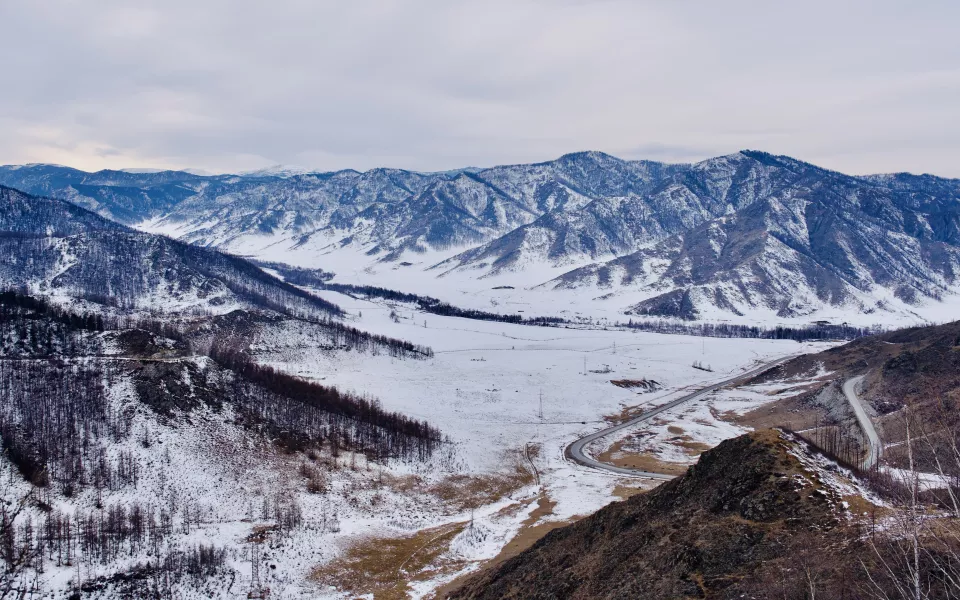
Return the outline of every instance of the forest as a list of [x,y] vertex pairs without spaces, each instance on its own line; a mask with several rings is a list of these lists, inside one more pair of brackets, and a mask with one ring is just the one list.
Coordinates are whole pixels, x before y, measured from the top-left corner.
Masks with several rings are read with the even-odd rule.
[[[6,503],[0,509],[0,571],[42,573],[45,565],[71,565],[81,553],[84,561],[104,564],[145,551],[155,560],[132,566],[126,576],[168,586],[180,578],[201,578],[219,573],[224,565],[223,550],[204,545],[174,549],[163,543],[173,533],[186,533],[207,518],[202,507],[186,498],[178,502],[107,502],[111,493],[136,490],[150,467],[131,447],[150,448],[154,441],[137,423],[136,414],[146,408],[166,423],[187,422],[192,411],[205,406],[287,453],[322,450],[335,458],[343,452],[362,453],[371,461],[426,461],[444,441],[442,433],[429,424],[382,408],[378,401],[313,383],[256,363],[227,336],[216,336],[203,355],[194,354],[189,328],[152,320],[78,313],[14,290],[0,292],[0,442],[4,455],[31,491],[18,504],[8,481],[3,484]],[[264,506],[265,515],[284,529],[298,528],[304,519],[295,499],[279,499]],[[52,509],[54,497],[75,498],[83,494],[96,500],[93,509],[64,514]],[[345,328],[335,334],[364,340],[362,332]],[[0,577],[0,598],[5,587],[15,585],[10,577]],[[136,395],[119,397],[115,390],[132,388]],[[23,507],[40,507],[39,521]],[[382,344],[376,338],[368,338],[367,344]]]

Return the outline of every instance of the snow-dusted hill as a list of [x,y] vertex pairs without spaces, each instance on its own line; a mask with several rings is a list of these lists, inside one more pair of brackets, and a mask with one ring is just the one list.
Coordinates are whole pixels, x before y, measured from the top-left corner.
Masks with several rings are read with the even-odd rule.
[[62,200],[37,197],[0,186],[0,288],[23,290],[60,301],[93,303],[97,310],[159,314],[182,314],[186,312],[223,313],[239,308],[263,308],[322,318],[340,314],[338,308],[272,276],[244,259],[160,236],[129,229]]
[[89,173],[48,165],[0,167],[0,183],[63,198],[116,220],[196,244],[214,246],[240,254],[322,268],[340,275],[350,272],[371,275],[360,283],[384,284],[376,278],[388,269],[405,269],[401,289],[424,289],[442,297],[433,284],[471,293],[521,281],[524,288],[582,290],[582,296],[610,298],[618,313],[714,318],[760,315],[778,318],[813,316],[828,311],[876,314],[878,323],[888,313],[915,318],[931,312],[917,307],[956,294],[958,282],[956,251],[960,244],[960,180],[903,174],[856,177],[830,171],[787,157],[747,150],[689,165],[623,160],[597,152],[574,153],[546,163],[426,173],[381,168],[365,172],[303,173],[290,170],[204,177],[184,172],[134,173],[111,171]]

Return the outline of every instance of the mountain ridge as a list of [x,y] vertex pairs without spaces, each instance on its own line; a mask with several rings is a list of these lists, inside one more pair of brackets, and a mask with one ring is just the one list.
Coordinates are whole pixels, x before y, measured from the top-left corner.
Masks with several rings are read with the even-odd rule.
[[[960,180],[909,174],[848,175],[788,157],[750,149],[692,163],[672,164],[619,158],[595,151],[569,153],[549,162],[427,173],[385,168],[273,176],[194,176],[184,172],[132,173],[106,171],[90,174],[60,167],[0,167],[0,182],[61,197],[116,221],[167,233],[190,243],[254,255],[265,245],[324,254],[331,249],[351,249],[370,264],[401,264],[428,252],[444,254],[421,268],[430,277],[460,274],[476,280],[545,266],[561,272],[532,283],[552,288],[644,293],[644,298],[625,299],[620,313],[687,318],[713,318],[762,310],[781,317],[798,317],[831,307],[863,311],[911,312],[911,306],[953,294],[960,279]],[[687,272],[692,260],[697,262],[697,272]]]

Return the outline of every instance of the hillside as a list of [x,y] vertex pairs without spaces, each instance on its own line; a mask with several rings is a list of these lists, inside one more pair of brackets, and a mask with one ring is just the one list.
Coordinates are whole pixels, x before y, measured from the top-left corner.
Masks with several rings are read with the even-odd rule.
[[[864,506],[863,491],[801,444],[771,429],[728,440],[704,454],[686,474],[651,491],[611,505],[574,524],[551,532],[525,552],[479,575],[446,597],[453,599],[510,598],[536,599],[721,598],[799,597],[870,598],[895,587],[876,563],[878,555],[890,561],[889,547],[864,543],[847,506]],[[931,598],[943,592],[936,574],[924,570],[924,585],[932,585]],[[870,569],[876,585],[866,576],[864,568]]]
[[104,230],[119,231],[127,229],[121,225],[67,202],[38,198],[11,188],[0,186],[0,233],[8,234],[13,233],[27,235],[71,235],[83,232]]
[[246,260],[213,250],[197,247],[161,236],[131,230],[64,201],[33,196],[3,187],[0,191],[0,287],[7,289],[25,289],[35,294],[94,303],[104,310],[179,312],[187,311],[222,312],[244,307],[266,308],[294,315],[316,318],[327,318],[340,315],[340,308],[276,278]]
[[[371,486],[370,466],[396,464],[423,463],[441,448],[441,433],[427,423],[385,410],[370,399],[300,379],[257,364],[234,347],[236,326],[213,323],[213,330],[180,333],[166,323],[146,320],[135,322],[66,311],[33,297],[0,292],[0,423],[3,518],[0,531],[6,541],[0,585],[26,586],[41,580],[45,591],[82,592],[85,597],[137,597],[186,593],[227,598],[245,556],[248,535],[258,533],[251,520],[269,523],[259,532],[275,545],[274,560],[284,560],[285,573],[294,573],[310,567],[293,559],[299,555],[320,556],[308,538],[339,531],[339,521],[357,513],[347,499],[361,486]],[[364,463],[368,475],[337,475],[338,469]],[[347,481],[351,495],[338,488]]]
[[[956,409],[960,394],[960,320],[942,325],[907,328],[862,338],[828,350],[799,357],[764,375],[767,380],[809,381],[817,394],[781,400],[773,405],[779,414],[784,409],[795,414],[823,411],[839,416],[848,404],[840,392],[840,386],[851,378],[864,376],[857,395],[865,401],[868,413],[875,425],[884,448],[881,454],[881,465],[903,468],[910,462],[905,452],[908,425],[914,438],[923,440],[915,445],[913,458],[919,471],[928,473],[932,478],[960,476],[960,466],[953,460],[936,460],[936,456],[953,456],[957,431],[960,431],[960,416]],[[839,421],[853,438],[861,438],[862,434],[848,411]],[[825,422],[836,421],[827,415]]]

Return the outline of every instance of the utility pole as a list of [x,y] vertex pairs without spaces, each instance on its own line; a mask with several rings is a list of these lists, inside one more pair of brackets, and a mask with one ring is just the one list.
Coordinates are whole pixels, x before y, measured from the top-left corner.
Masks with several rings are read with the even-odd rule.
[[255,541],[250,545],[251,567],[251,585],[247,597],[249,599],[264,599],[269,597],[270,592],[269,588],[264,587],[261,582],[259,573],[260,561],[260,541]]
[[539,410],[538,414],[540,422],[541,421],[543,421],[543,397],[542,388],[540,389],[539,400]]

